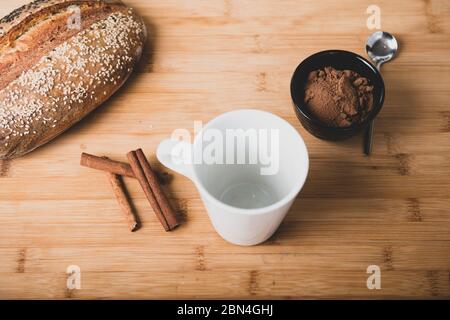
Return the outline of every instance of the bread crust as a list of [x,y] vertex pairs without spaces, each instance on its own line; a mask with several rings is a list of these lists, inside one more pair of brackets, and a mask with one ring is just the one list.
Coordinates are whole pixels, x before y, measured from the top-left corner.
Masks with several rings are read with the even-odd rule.
[[104,4],[115,5],[113,4],[124,5],[120,0],[35,0],[16,9],[1,19],[0,20],[0,38],[8,34],[23,23],[32,20],[32,18],[47,12],[51,12],[51,9],[63,9],[73,5],[89,5]]
[[[26,27],[5,49],[0,51],[0,68],[5,76],[0,81],[0,159],[16,158],[29,152],[51,140],[80,120],[110,97],[126,80],[142,54],[146,36],[145,26],[142,20],[133,10],[126,7],[119,1],[92,1],[40,0],[0,20],[0,25],[8,24],[8,29],[3,38],[20,28]],[[68,13],[60,7],[55,11],[53,6],[79,4],[83,19],[79,30],[64,29]],[[54,41],[43,41],[35,37],[39,34],[54,37]]]

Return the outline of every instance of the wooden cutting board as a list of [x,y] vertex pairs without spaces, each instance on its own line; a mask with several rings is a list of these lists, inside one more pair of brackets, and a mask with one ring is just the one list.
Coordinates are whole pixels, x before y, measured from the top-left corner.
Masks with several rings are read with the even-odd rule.
[[[366,25],[368,1],[222,0],[185,1],[127,0],[144,17],[152,36],[137,71],[124,88],[102,107],[58,139],[23,158],[0,163],[0,298],[348,298],[450,297],[450,6],[448,1],[380,1],[382,28],[398,36],[401,49],[398,59],[382,67],[387,93],[385,105],[376,123],[374,154],[368,158],[361,153],[361,137],[338,143],[320,141],[306,132],[296,119],[290,102],[289,83],[292,72],[301,60],[320,50],[338,48],[364,54],[364,42],[371,32]],[[223,112],[244,107],[270,111],[288,120],[302,134],[310,151],[311,167],[307,183],[276,235],[263,245],[252,247],[233,246],[221,239],[212,228],[196,190],[187,179],[164,168],[154,159],[157,143],[177,128],[193,129],[194,120],[208,121]],[[129,232],[104,173],[78,166],[81,151],[123,160],[127,151],[141,146],[159,171],[168,173],[167,190],[176,206],[186,217],[186,222],[174,232],[164,233],[136,181],[125,179],[144,226],[136,233]],[[381,272],[381,290],[369,290],[366,285],[368,265],[379,265]],[[80,266],[81,289],[67,289],[67,270],[70,265]],[[26,0],[11,0],[0,5],[1,16],[23,4]]]

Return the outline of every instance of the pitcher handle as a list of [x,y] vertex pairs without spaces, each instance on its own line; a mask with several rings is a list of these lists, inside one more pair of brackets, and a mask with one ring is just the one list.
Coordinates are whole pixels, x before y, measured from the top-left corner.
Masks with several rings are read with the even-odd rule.
[[172,170],[181,174],[194,181],[193,169],[192,162],[192,145],[186,142],[172,139],[165,139],[158,146],[156,155],[158,159],[163,165]]

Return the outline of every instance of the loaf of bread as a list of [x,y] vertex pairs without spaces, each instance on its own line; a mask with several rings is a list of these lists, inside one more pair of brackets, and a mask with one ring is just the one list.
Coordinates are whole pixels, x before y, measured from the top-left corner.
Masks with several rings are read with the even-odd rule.
[[146,28],[142,20],[133,10],[117,0],[37,0],[16,10],[0,21],[0,159],[16,158],[29,152],[51,140],[69,128],[106,100],[123,85],[141,56],[146,38]]

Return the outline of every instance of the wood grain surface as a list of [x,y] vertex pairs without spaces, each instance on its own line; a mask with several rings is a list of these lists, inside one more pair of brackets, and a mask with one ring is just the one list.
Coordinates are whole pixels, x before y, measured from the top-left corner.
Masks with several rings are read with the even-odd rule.
[[[102,107],[58,139],[21,159],[0,162],[0,298],[69,298],[73,299],[162,298],[355,298],[450,297],[450,2],[446,0],[404,1],[230,0],[126,0],[144,17],[152,36],[139,67],[126,86]],[[302,134],[310,151],[311,169],[307,183],[278,232],[265,244],[248,248],[228,244],[213,230],[195,187],[185,178],[161,167],[154,156],[157,143],[177,128],[192,129],[194,120],[208,121],[223,112],[244,107],[270,111],[288,120]],[[291,74],[301,60],[320,50],[338,48],[364,54],[364,42],[371,31],[366,26],[367,8],[372,3],[381,7],[382,28],[398,36],[401,49],[398,58],[382,68],[387,90],[386,103],[376,123],[374,151],[371,157],[363,156],[360,137],[337,143],[321,141],[308,134],[297,121],[291,105],[289,86]],[[143,147],[157,171],[169,173],[165,187],[176,207],[185,217],[186,223],[173,232],[166,233],[158,222],[137,182],[130,178],[124,179],[142,222],[142,228],[134,233],[130,232],[104,173],[78,166],[81,151],[125,161],[127,151]],[[368,265],[380,265],[382,290],[367,290]],[[68,265],[78,265],[81,270],[81,289],[67,289]],[[0,12],[2,16],[27,1],[1,1]]]

